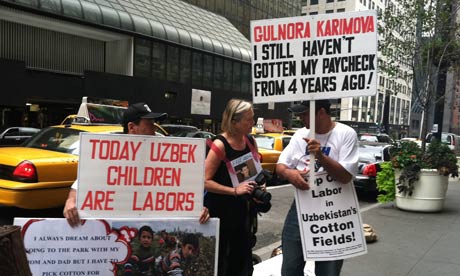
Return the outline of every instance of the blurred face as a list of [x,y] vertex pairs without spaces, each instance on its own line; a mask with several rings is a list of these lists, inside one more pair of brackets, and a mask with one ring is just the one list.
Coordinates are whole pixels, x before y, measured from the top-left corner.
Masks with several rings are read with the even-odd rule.
[[235,130],[239,133],[244,134],[248,134],[252,132],[252,127],[253,127],[255,123],[254,118],[254,113],[252,109],[251,109],[242,114],[241,120],[237,121],[233,120],[232,122],[234,125]]
[[[310,127],[310,110],[306,110],[308,111],[298,114],[297,115],[302,122],[303,120],[303,122],[307,129],[311,128]],[[316,127],[318,127],[320,122],[319,117],[322,117],[318,114],[323,114],[322,112],[325,110],[317,110],[316,112],[315,121]]]
[[307,129],[308,128],[309,130],[310,126],[310,111],[308,110],[302,113],[298,114],[297,115],[302,122],[303,122]]
[[140,119],[139,123],[137,124],[136,124],[132,122],[128,123],[128,134],[147,135],[155,135],[156,129],[158,128],[154,125],[155,121],[151,119]]
[[185,258],[187,258],[191,257],[196,250],[196,249],[193,245],[189,244],[186,244],[186,245],[182,247],[182,252]]
[[140,242],[143,247],[149,247],[151,246],[153,237],[152,237],[151,233],[150,233],[146,231],[142,231],[140,238]]
[[245,177],[249,177],[249,168],[246,166],[242,168],[242,173]]

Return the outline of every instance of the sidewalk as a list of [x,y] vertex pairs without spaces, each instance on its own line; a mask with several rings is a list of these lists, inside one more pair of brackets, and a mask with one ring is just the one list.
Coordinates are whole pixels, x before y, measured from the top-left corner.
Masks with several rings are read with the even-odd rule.
[[438,213],[420,213],[403,211],[396,208],[391,204],[381,205],[375,208],[362,212],[363,222],[373,226],[379,237],[378,241],[368,245],[368,254],[346,260],[340,276],[460,276],[460,180],[450,180],[444,210]]

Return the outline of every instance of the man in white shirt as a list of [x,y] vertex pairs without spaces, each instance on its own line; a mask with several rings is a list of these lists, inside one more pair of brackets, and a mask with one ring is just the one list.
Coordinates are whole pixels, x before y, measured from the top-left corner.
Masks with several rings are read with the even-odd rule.
[[[346,184],[351,182],[357,171],[358,157],[358,142],[356,132],[350,127],[340,123],[332,121],[330,113],[330,102],[326,100],[317,100],[315,104],[315,139],[308,139],[310,119],[309,102],[305,102],[292,106],[288,110],[300,117],[306,127],[299,129],[293,136],[289,144],[283,151],[279,158],[276,168],[276,173],[282,178],[286,180],[298,189],[306,190],[310,188],[307,177],[309,171],[310,153],[315,156],[315,171],[325,171],[339,182]],[[285,221],[282,236],[282,249],[283,253],[282,276],[303,276],[305,263],[303,255],[296,205],[294,200]],[[335,260],[333,261],[323,261],[315,263],[315,276],[339,276],[344,260]]]

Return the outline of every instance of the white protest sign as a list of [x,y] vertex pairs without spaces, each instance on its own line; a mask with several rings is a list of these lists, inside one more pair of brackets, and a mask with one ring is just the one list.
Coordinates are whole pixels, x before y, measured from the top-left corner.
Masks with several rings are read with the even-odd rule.
[[343,184],[334,180],[326,172],[316,173],[316,180],[315,184],[311,184],[309,190],[302,190],[296,189],[296,203],[305,260],[315,260],[319,261],[330,260],[343,259],[362,255],[367,253],[367,248],[362,226],[362,221],[359,209],[359,205],[353,183]]
[[[74,228],[70,227],[66,219],[47,219],[15,218],[14,224],[22,227],[22,234],[30,268],[33,275],[53,276],[58,275],[73,275],[84,276],[91,275],[106,276],[127,275],[126,267],[127,263],[136,269],[140,266],[149,270],[155,276],[155,260],[159,257],[165,258],[174,248],[165,247],[161,234],[167,233],[169,238],[179,242],[187,235],[191,234],[198,237],[199,251],[186,262],[181,262],[178,269],[187,270],[190,266],[199,267],[196,275],[207,276],[217,275],[219,220],[214,218],[210,219],[206,224],[200,224],[197,218],[168,218],[141,220],[128,220],[124,219],[108,220],[87,219],[83,221],[82,225]],[[153,234],[150,244],[145,243],[141,245],[139,231],[148,227]],[[147,256],[151,259],[141,259]]]
[[127,135],[82,133],[78,174],[77,207],[81,218],[107,218],[128,217],[133,218],[144,217],[199,216],[203,207],[205,139],[145,136],[137,135]]
[[96,220],[86,221],[82,227],[74,228],[70,227],[65,219],[37,219],[15,218],[14,224],[22,226],[22,233],[30,267],[33,275],[110,275],[106,272],[112,271],[116,263],[121,263],[127,261],[130,251],[127,242],[119,238],[119,234],[111,231],[110,226],[104,221]]
[[341,13],[251,21],[252,69],[253,103],[261,103],[313,100],[375,95],[377,91],[377,18],[375,9],[365,11]]

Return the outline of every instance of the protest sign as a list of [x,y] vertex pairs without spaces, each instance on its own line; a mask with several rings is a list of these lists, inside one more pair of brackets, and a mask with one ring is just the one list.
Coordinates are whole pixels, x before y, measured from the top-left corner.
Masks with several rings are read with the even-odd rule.
[[[106,276],[125,275],[127,268],[140,274],[139,270],[141,265],[139,261],[143,261],[141,268],[152,274],[144,275],[157,275],[161,265],[160,260],[168,256],[176,247],[180,247],[184,237],[191,234],[198,238],[198,248],[190,258],[181,262],[178,270],[187,271],[187,275],[196,276],[210,276],[217,275],[217,255],[219,226],[218,219],[211,219],[207,224],[200,224],[196,218],[171,218],[140,220],[85,220],[81,226],[74,228],[70,227],[65,219],[45,219],[15,218],[14,224],[22,227],[22,233],[27,254],[29,265],[33,275],[77,275],[82,276],[91,275]],[[149,227],[154,233],[150,244],[141,244],[139,229],[144,229]],[[148,255],[149,259],[141,260],[141,254],[136,254],[139,250],[144,252],[156,252],[152,255]]]
[[253,103],[282,102],[339,98],[376,95],[377,91],[377,22],[375,9],[365,11],[341,13],[251,21],[252,65],[252,75]]
[[132,218],[149,217],[193,216],[198,217],[203,207],[205,139],[145,136],[137,135],[128,135],[81,133],[78,178],[79,184],[77,192],[77,207],[81,218],[105,218],[128,217]]
[[359,209],[359,205],[354,187],[352,183],[344,184],[336,181],[324,171],[316,174],[315,183],[311,185],[309,190],[302,190],[296,189],[297,210],[305,260],[316,260],[320,261],[342,259],[358,256],[367,253],[367,248],[365,238],[363,234],[362,221]]

